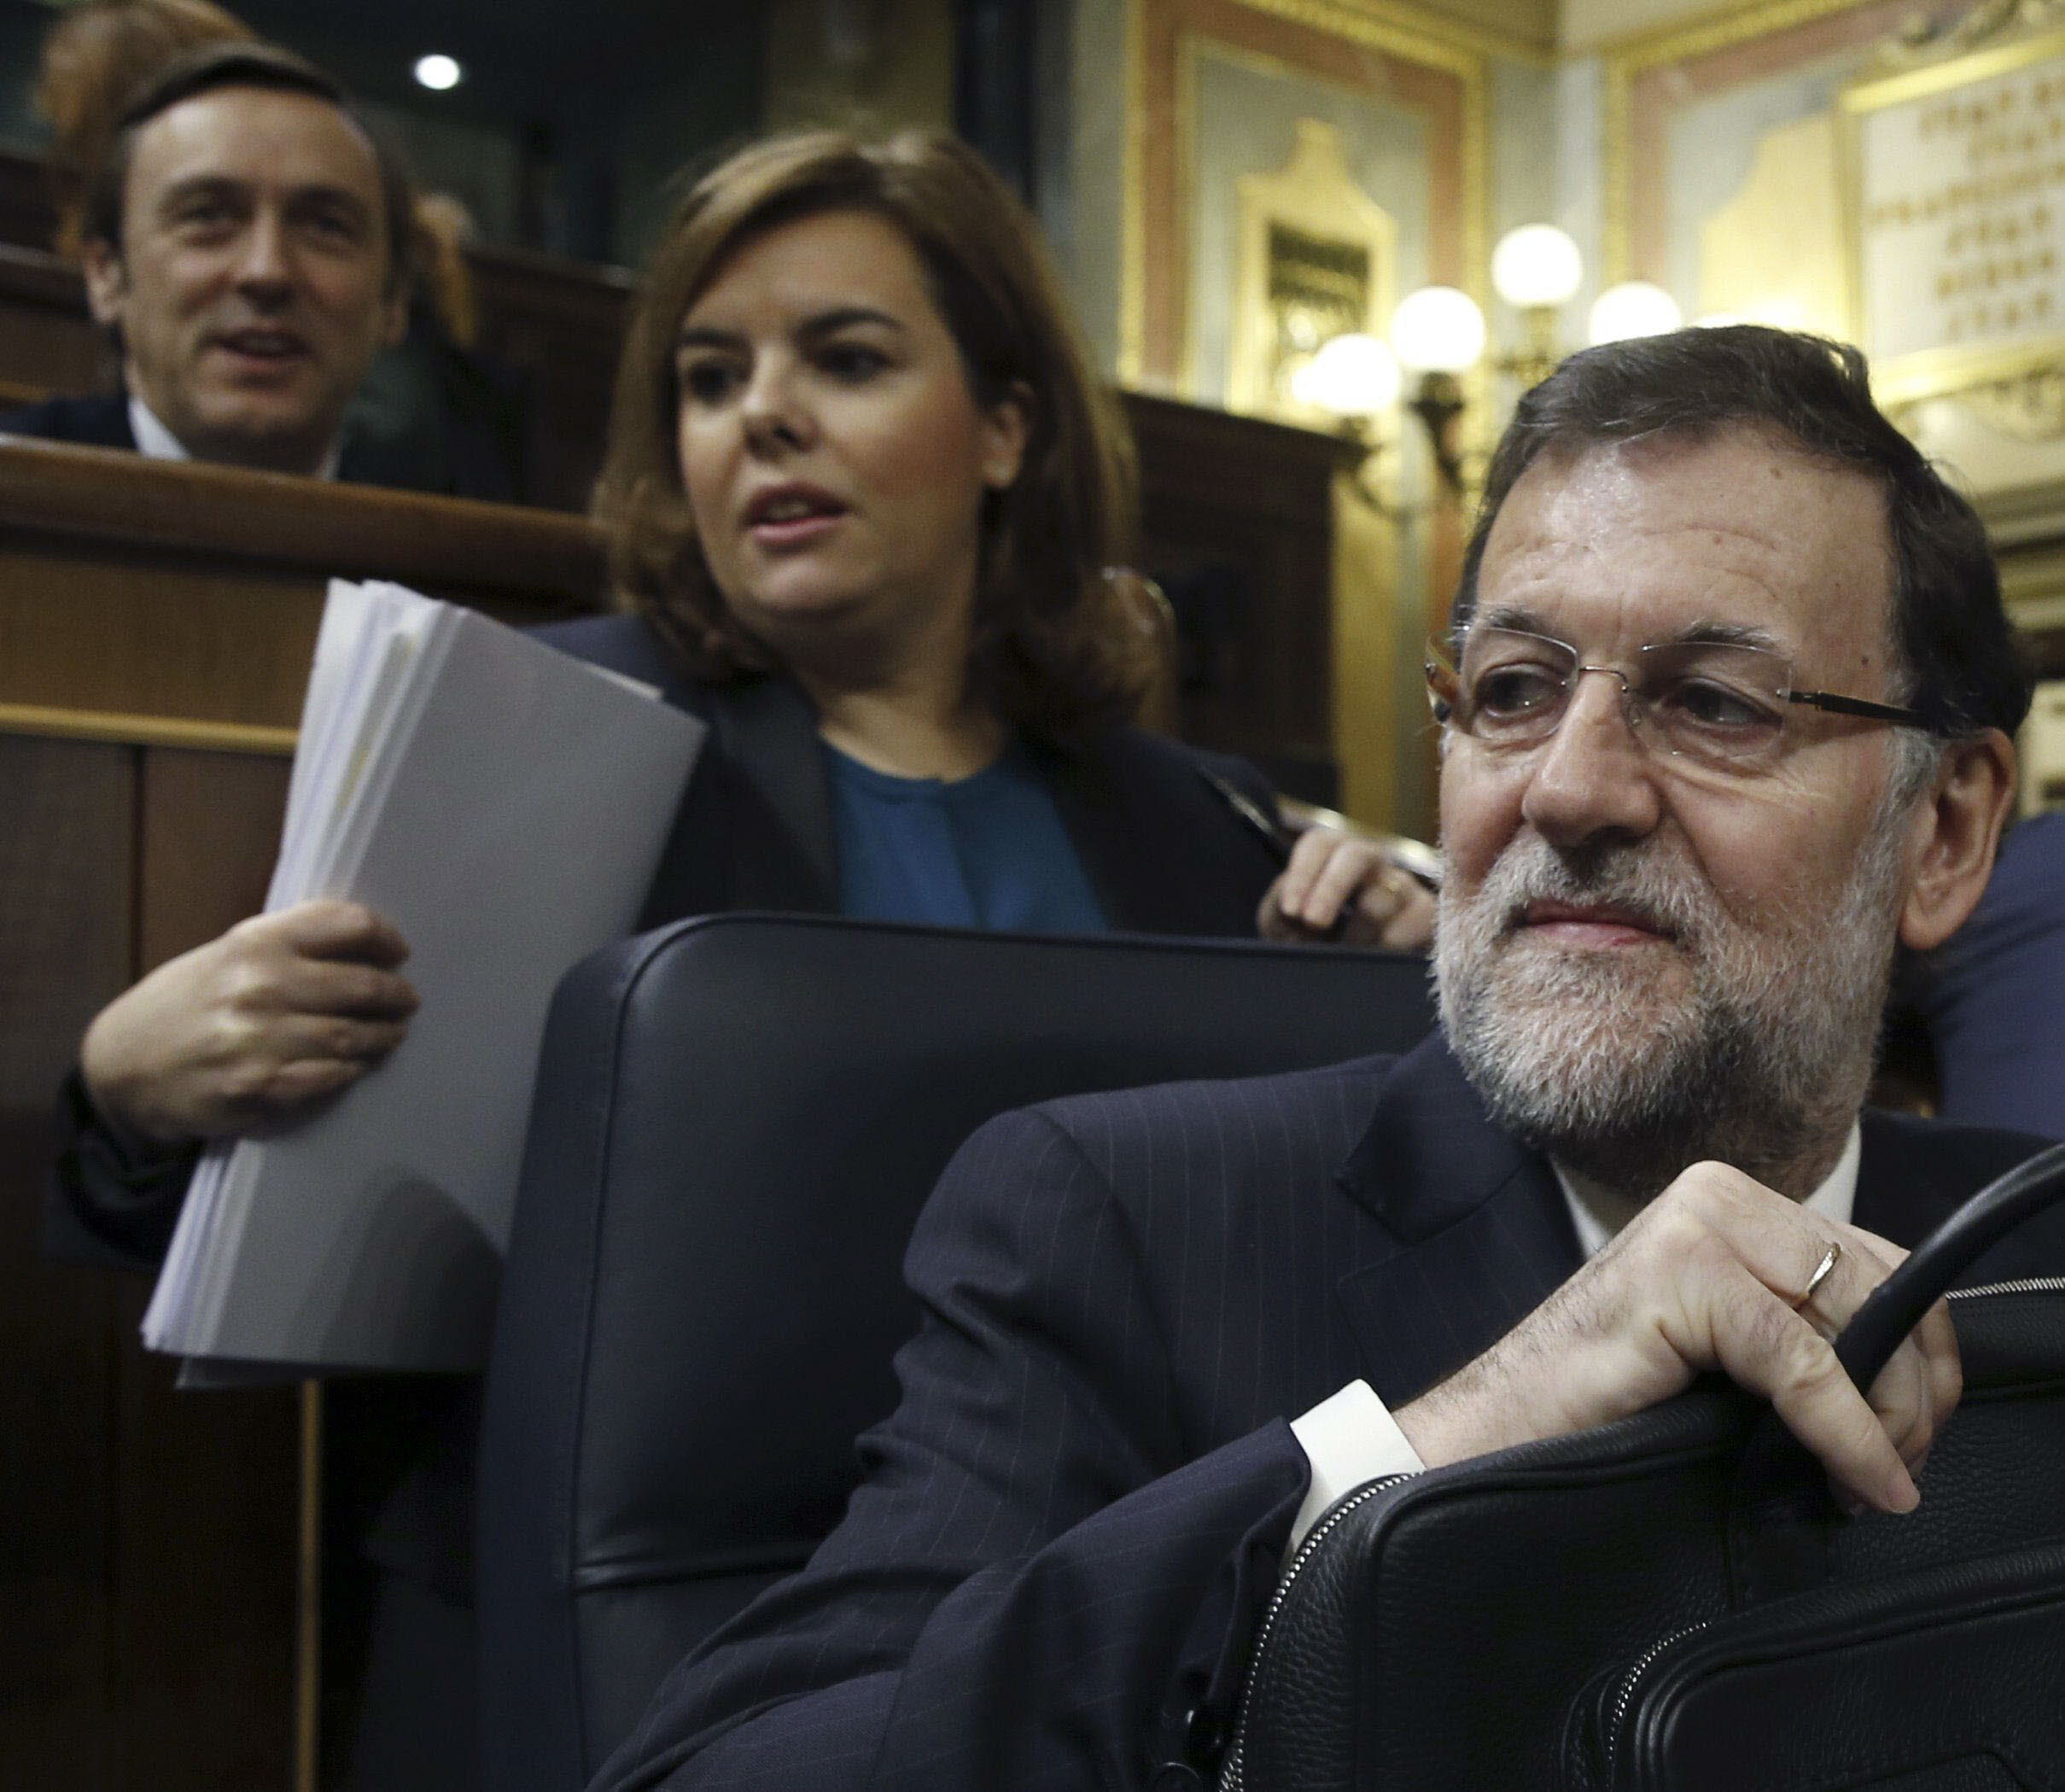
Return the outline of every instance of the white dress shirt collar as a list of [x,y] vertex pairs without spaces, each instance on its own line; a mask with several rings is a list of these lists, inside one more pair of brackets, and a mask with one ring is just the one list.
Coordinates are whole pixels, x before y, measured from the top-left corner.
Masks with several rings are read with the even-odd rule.
[[[1801,1205],[1806,1209],[1840,1223],[1849,1223],[1852,1213],[1861,1155],[1861,1129],[1854,1120],[1842,1152],[1829,1176]],[[1552,1167],[1572,1217],[1582,1256],[1588,1259],[1603,1247],[1612,1235],[1605,1223],[1584,1201],[1561,1165],[1552,1162]]]
[[[186,448],[138,396],[131,393],[127,399],[128,417],[137,450],[146,457],[164,460],[188,460],[193,458]],[[324,480],[335,480],[341,455],[341,443],[334,442],[313,476]]]

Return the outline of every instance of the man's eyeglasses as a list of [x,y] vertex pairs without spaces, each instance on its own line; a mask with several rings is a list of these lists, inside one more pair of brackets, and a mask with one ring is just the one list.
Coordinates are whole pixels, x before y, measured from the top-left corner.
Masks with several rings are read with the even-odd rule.
[[1670,753],[1724,770],[1753,769],[1778,753],[1791,704],[1938,733],[1934,724],[1915,710],[1835,693],[1794,690],[1790,659],[1776,651],[1750,645],[1694,641],[1657,643],[1639,649],[1633,670],[1584,663],[1571,645],[1525,631],[1480,624],[1464,635],[1459,667],[1452,667],[1432,647],[1425,669],[1434,715],[1490,749],[1525,748],[1547,739],[1560,724],[1580,676],[1599,672],[1619,680],[1628,725],[1637,738],[1648,738]]

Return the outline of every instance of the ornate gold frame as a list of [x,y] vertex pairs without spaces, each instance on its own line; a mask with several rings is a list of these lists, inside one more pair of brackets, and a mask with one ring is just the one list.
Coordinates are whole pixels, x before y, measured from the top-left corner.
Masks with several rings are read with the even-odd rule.
[[[1490,154],[1487,61],[1494,54],[1539,67],[1554,66],[1555,56],[1459,25],[1435,27],[1428,20],[1374,0],[1232,0],[1246,10],[1304,26],[1363,49],[1372,50],[1455,77],[1462,93],[1459,178],[1463,208],[1460,233],[1466,287],[1481,304],[1486,301]],[[1144,143],[1150,101],[1146,43],[1147,0],[1129,0],[1127,12],[1126,136],[1117,377],[1123,386],[1142,384],[1146,341]],[[1190,182],[1187,145],[1179,145],[1181,180]],[[1187,369],[1192,350],[1186,341],[1176,360]]]
[[[1845,242],[1854,310],[1849,330],[1852,340],[1861,340],[1864,319],[1861,226],[1862,120],[1868,112],[1899,105],[2047,61],[2065,60],[2065,26],[2000,44],[1973,50],[1938,62],[1862,79],[1846,89],[1840,96]],[[1922,350],[1873,365],[1873,384],[1881,403],[1890,406],[1917,403],[2059,367],[2065,359],[2065,332],[2040,341],[1995,350],[1945,347]]]
[[[1273,58],[1186,32],[1180,38],[1180,83],[1184,97],[1180,114],[1179,166],[1181,182],[1188,193],[1196,191],[1197,86],[1199,61],[1206,56],[1304,80],[1317,79]],[[1391,213],[1364,195],[1360,196],[1370,216],[1373,279],[1363,329],[1380,335],[1396,302],[1397,222]],[[1244,192],[1236,249],[1235,289],[1245,299],[1266,285],[1266,254],[1247,196]],[[1239,345],[1228,343],[1228,407],[1310,427],[1326,427],[1329,420],[1241,401]],[[1202,345],[1195,330],[1187,330],[1184,345],[1183,382],[1193,394],[1203,387]],[[1235,304],[1235,328],[1243,325],[1242,305]]]
[[1636,79],[1650,69],[1735,46],[1771,34],[1875,3],[1877,0],[1767,0],[1765,4],[1718,9],[1703,19],[1614,41],[1601,49],[1604,175],[1603,282],[1609,285],[1632,276],[1632,219],[1631,100]]

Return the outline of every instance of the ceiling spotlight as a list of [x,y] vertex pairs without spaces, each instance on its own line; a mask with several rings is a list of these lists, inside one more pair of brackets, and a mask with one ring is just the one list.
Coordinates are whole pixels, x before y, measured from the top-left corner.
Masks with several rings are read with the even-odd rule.
[[459,84],[464,73],[461,65],[452,56],[442,54],[429,54],[419,58],[414,65],[413,74],[417,83],[424,88],[437,91],[449,90]]

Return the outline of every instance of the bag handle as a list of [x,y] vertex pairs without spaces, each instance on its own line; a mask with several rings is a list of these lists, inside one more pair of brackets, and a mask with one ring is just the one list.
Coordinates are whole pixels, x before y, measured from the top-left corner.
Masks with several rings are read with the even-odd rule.
[[[2065,1196],[2065,1143],[2045,1148],[1989,1183],[1939,1225],[1868,1297],[1834,1344],[1838,1359],[1859,1390],[1867,1389],[1912,1328],[1971,1264],[2014,1229]],[[1770,1412],[1751,1430],[1732,1487],[1728,1519],[1731,1589],[1738,1606],[1805,1590],[1829,1579],[1829,1528],[1835,1512],[1819,1464]]]
[[2065,1143],[2044,1149],[1991,1182],[1945,1219],[1868,1297],[1835,1343],[1837,1357],[1859,1389],[1868,1389],[1902,1341],[1963,1272],[2009,1233],[2065,1195]]

